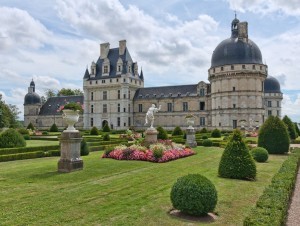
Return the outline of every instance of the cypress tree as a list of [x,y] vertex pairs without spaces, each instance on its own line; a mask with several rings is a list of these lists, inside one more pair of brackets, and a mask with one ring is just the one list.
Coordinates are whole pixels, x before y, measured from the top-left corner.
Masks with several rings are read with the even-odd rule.
[[287,127],[290,139],[293,140],[297,138],[297,136],[295,126],[293,122],[291,120],[287,115],[285,115],[282,120],[285,124]]

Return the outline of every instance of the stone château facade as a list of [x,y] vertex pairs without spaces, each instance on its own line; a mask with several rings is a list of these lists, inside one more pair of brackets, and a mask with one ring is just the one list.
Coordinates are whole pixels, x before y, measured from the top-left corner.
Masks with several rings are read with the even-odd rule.
[[[256,44],[248,38],[248,22],[241,22],[235,18],[231,25],[231,37],[221,42],[215,49],[212,55],[211,66],[208,70],[208,83],[201,81],[196,84],[159,87],[150,87],[144,88],[144,80],[143,71],[139,70],[137,62],[133,61],[127,48],[125,40],[119,41],[119,48],[111,48],[109,43],[100,44],[100,55],[97,62],[92,62],[90,70],[86,69],[83,79],[84,102],[83,129],[89,129],[94,126],[102,128],[106,122],[114,129],[120,130],[132,127],[139,129],[145,129],[145,115],[148,109],[152,104],[161,105],[161,109],[155,116],[155,126],[161,125],[166,129],[172,129],[177,126],[186,127],[185,116],[192,113],[196,118],[194,127],[198,129],[207,128],[233,129],[241,126],[242,121],[248,126],[252,127],[261,125],[269,115],[281,116],[281,107],[282,95],[279,82],[274,77],[268,76],[268,66],[262,62],[262,53]],[[28,102],[25,96],[25,125],[30,121],[41,121],[40,125],[46,125],[43,121],[46,115],[38,109],[48,108],[38,103],[33,104]],[[33,94],[29,92],[27,96]]]

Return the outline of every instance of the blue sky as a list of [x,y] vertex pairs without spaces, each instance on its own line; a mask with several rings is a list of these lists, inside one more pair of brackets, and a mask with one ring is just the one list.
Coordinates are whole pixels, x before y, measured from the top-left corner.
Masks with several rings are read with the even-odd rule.
[[82,78],[86,67],[99,58],[99,43],[110,42],[111,47],[118,47],[118,41],[125,39],[133,60],[138,62],[139,68],[143,68],[146,87],[196,83],[207,80],[212,52],[219,43],[230,36],[230,25],[236,10],[239,21],[248,21],[249,37],[260,47],[264,61],[268,64],[269,74],[277,78],[281,83],[281,87],[284,94],[283,107],[283,114],[287,114],[295,121],[300,122],[300,87],[298,83],[298,73],[300,69],[300,18],[300,0],[258,0],[254,1],[238,0],[159,0],[138,1],[134,0],[29,0],[0,0],[0,77],[1,81],[0,92],[7,103],[16,104],[23,112],[23,100],[32,77],[36,84],[36,90],[42,96],[46,89],[77,88],[82,89]]

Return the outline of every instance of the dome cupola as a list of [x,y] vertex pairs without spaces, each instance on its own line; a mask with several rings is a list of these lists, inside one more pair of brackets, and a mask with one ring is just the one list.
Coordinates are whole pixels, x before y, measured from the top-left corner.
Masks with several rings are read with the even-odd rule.
[[272,76],[269,76],[265,79],[264,84],[264,93],[281,93],[280,84],[278,80],[276,78]]
[[35,92],[35,84],[33,80],[30,82],[30,86],[28,88],[28,92],[25,96],[24,101],[24,105],[31,104],[41,104],[41,100],[40,96],[36,93]]

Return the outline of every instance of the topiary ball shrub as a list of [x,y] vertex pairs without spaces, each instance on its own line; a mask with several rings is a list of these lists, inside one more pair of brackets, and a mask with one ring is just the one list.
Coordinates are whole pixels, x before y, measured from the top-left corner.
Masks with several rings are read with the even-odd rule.
[[90,135],[97,135],[95,136],[99,135],[99,132],[97,128],[96,127],[92,127],[91,132],[90,130]]
[[35,130],[35,129],[32,123],[30,122],[27,127],[27,129]]
[[52,124],[52,126],[51,126],[49,131],[52,132],[58,132],[58,129],[56,124],[54,124],[56,123]]
[[109,141],[110,140],[110,136],[109,133],[107,133],[103,135],[103,141]]
[[104,127],[102,129],[103,132],[110,132],[111,130],[108,124],[109,123],[105,123]]
[[258,142],[258,147],[262,147],[266,149],[267,150],[269,154],[283,154],[288,152],[289,150],[290,141],[289,134],[285,125],[278,117],[273,116],[269,116],[267,120],[265,122],[261,127],[259,131]]
[[161,139],[164,140],[168,139],[168,135],[166,131],[160,126],[158,128],[157,126],[158,136],[157,134],[157,139]]
[[222,155],[219,165],[218,173],[220,177],[237,179],[241,179],[254,180],[256,176],[256,166],[254,161],[248,150],[248,149],[244,141],[243,141],[241,132],[239,130],[235,130],[229,140]]
[[24,134],[23,137],[25,140],[31,140],[31,138],[29,134]]
[[170,198],[174,208],[179,210],[184,213],[197,216],[202,216],[208,213],[213,211],[217,203],[217,192],[215,187],[210,180],[203,176],[199,174],[190,174],[185,176],[178,178],[176,182],[173,186],[171,190]]
[[18,132],[14,129],[9,129],[0,134],[0,148],[9,148],[20,147],[24,147],[26,146],[26,142],[23,136]]
[[89,150],[87,142],[84,140],[82,140],[81,143],[80,151],[80,155],[83,156],[89,155]]
[[211,133],[211,137],[216,138],[220,138],[221,136],[221,131],[218,129],[214,129]]
[[206,147],[211,147],[213,143],[212,140],[208,139],[204,139],[202,142],[202,145]]
[[172,136],[183,135],[183,132],[179,126],[176,126],[173,131],[172,134]]
[[265,148],[259,147],[255,147],[257,148],[253,148],[250,152],[251,156],[252,154],[253,159],[257,161],[258,162],[265,162],[267,161],[269,156],[268,157],[268,152]]

